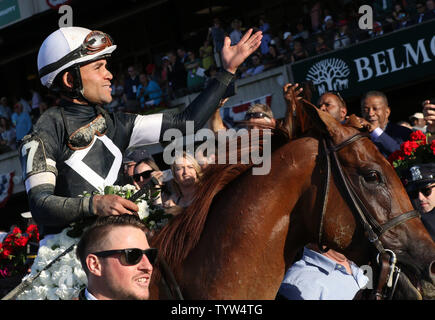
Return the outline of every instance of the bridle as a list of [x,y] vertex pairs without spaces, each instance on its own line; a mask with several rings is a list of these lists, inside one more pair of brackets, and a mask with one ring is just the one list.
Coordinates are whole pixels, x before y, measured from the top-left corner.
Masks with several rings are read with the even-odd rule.
[[[336,178],[337,187],[341,187],[341,191],[352,210],[364,228],[365,234],[369,241],[376,249],[378,253],[377,260],[381,265],[378,284],[374,294],[376,300],[387,299],[392,299],[400,273],[400,269],[396,265],[397,260],[396,255],[392,250],[385,249],[382,243],[379,239],[386,231],[399,225],[409,220],[421,216],[417,210],[409,211],[396,216],[383,224],[379,224],[366,208],[345,174],[337,153],[343,148],[362,138],[369,138],[367,134],[357,133],[346,140],[335,146],[329,137],[321,140],[326,160],[326,175],[323,192],[324,200],[321,211],[318,241],[320,250],[322,250],[323,222],[328,201],[331,175]],[[332,159],[333,167],[331,164]]]

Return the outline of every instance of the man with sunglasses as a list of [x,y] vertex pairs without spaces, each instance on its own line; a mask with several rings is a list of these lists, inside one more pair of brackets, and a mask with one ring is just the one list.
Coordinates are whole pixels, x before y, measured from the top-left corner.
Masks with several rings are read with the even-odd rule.
[[85,231],[77,247],[77,255],[87,276],[88,282],[87,288],[81,291],[79,295],[79,300],[147,300],[149,296],[149,286],[155,260],[157,256],[157,249],[150,248],[145,233],[146,227],[136,216],[128,215],[99,217],[91,227]]
[[409,196],[415,208],[419,210],[421,214],[421,220],[435,242],[435,190],[434,192],[435,184],[435,163],[428,163],[426,164],[421,164],[411,167],[407,172],[405,176],[406,185],[405,186]]
[[90,197],[78,197],[86,191],[91,193],[107,185],[118,184],[123,153],[129,146],[154,144],[162,141],[166,130],[172,128],[186,132],[186,121],[194,121],[195,130],[199,130],[213,114],[240,64],[260,46],[262,36],[260,31],[252,36],[252,29],[248,31],[236,46],[230,46],[231,41],[227,36],[222,52],[223,72],[210,82],[209,86],[181,113],[160,113],[146,116],[119,112],[109,113],[102,106],[112,101],[111,88],[112,75],[108,69],[107,61],[116,47],[110,36],[100,31],[93,31],[79,27],[64,27],[55,31],[45,39],[38,53],[38,70],[42,84],[62,98],[59,107],[49,109],[39,119],[31,135],[26,136],[21,147],[20,153],[25,184],[31,210],[42,236],[58,233],[73,222],[92,217],[136,212],[139,208],[132,202],[115,195],[94,195]]

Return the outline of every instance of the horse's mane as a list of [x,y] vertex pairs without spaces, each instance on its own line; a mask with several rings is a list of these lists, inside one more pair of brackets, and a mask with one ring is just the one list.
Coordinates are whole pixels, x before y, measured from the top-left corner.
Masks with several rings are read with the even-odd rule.
[[[230,164],[226,160],[225,164],[219,164],[209,165],[205,170],[194,199],[190,206],[172,219],[152,240],[152,246],[159,248],[160,253],[165,259],[168,264],[173,268],[181,264],[198,242],[202,233],[209,210],[214,197],[232,181],[254,166],[253,162]],[[272,140],[272,151],[284,143],[288,142],[288,132],[280,128],[275,128]],[[238,159],[241,159],[245,152],[253,152],[253,147],[251,143],[248,148],[242,148],[238,142],[237,147]],[[260,152],[262,149],[262,136],[260,133],[259,142]]]

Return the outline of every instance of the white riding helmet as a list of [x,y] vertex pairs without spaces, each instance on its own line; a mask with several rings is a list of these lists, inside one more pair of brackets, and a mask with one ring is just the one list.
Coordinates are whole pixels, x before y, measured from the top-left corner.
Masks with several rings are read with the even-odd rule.
[[[39,76],[42,84],[50,89],[57,75],[70,67],[77,66],[110,56],[116,48],[110,36],[100,31],[94,31],[80,27],[63,27],[50,34],[44,41],[40,47],[37,60]],[[79,80],[81,86],[81,79],[76,79]]]

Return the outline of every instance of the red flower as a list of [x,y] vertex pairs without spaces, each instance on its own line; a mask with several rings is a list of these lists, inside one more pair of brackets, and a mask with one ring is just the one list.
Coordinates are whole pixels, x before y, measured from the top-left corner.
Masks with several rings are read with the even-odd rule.
[[435,155],[435,140],[432,140],[430,147],[432,151],[433,155]]
[[15,238],[14,244],[17,246],[22,247],[26,246],[29,240],[29,237],[22,236]]
[[21,234],[22,232],[20,228],[16,227],[15,226],[12,232],[14,234]]
[[401,151],[406,155],[411,155],[419,145],[417,142],[413,141],[407,141],[403,143],[402,143],[401,147]]
[[38,225],[32,224],[30,225],[29,225],[26,231],[26,232],[29,236],[29,238],[38,242],[39,242],[39,234],[37,226]]
[[388,160],[392,165],[394,161],[399,160],[404,160],[404,156],[402,151],[400,150],[395,150],[388,158]]
[[412,132],[410,136],[412,142],[413,141],[420,141],[419,144],[426,144],[426,136],[422,131],[418,130],[413,132]]

